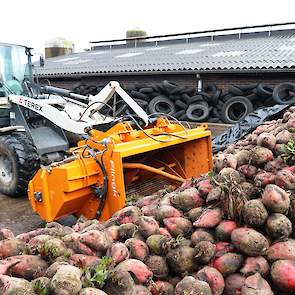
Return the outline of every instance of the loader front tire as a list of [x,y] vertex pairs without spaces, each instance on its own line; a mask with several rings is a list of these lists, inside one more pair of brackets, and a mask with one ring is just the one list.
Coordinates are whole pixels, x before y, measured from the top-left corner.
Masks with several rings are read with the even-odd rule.
[[39,161],[39,157],[36,149],[28,138],[24,134],[18,133],[12,133],[14,134],[4,135],[0,136],[0,192],[6,195],[13,197],[18,197],[27,195],[28,183],[35,173],[40,166]]

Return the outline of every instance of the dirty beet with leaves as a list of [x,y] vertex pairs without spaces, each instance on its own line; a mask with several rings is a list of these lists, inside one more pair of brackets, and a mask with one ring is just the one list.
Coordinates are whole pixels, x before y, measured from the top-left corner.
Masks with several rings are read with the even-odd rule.
[[295,107],[289,107],[280,119],[265,122],[236,143],[228,145],[224,151],[214,155],[214,170],[196,179],[187,180],[178,188],[169,186],[150,196],[132,196],[128,198],[128,204],[108,221],[87,220],[80,216],[75,226],[69,227],[53,222],[35,230],[17,235],[7,229],[0,229],[0,294],[53,295],[118,295],[161,295],[201,295],[241,294],[282,295],[295,293],[295,242],[294,238],[295,208],[294,190],[295,186]]

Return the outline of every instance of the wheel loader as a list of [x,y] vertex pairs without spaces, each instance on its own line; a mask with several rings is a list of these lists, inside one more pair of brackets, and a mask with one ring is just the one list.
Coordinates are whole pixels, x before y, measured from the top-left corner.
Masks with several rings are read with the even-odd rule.
[[[40,84],[35,82],[32,74],[31,49],[27,47],[1,43],[0,48],[0,192],[15,198],[27,194],[33,209],[42,219],[49,222],[70,215],[106,220],[125,205],[127,197],[138,197],[152,193],[168,184],[179,185],[186,179],[198,176],[209,171],[212,167],[211,134],[205,123],[194,129],[188,128],[169,115],[158,113],[148,115],[120,86],[118,82],[110,81],[96,96],[84,96],[73,93],[68,90]],[[116,101],[120,98],[128,107],[128,111],[120,116],[116,116]],[[70,146],[68,134],[77,135],[79,139],[75,146]]]

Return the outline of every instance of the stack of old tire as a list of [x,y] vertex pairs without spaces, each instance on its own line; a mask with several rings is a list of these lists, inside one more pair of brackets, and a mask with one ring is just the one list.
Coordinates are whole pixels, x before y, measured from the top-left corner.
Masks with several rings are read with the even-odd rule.
[[228,92],[221,95],[221,102],[219,102],[220,108],[220,117],[224,123],[234,124],[241,120],[245,118],[247,114],[261,107],[267,107],[272,106],[276,104],[291,104],[295,102],[295,98],[294,94],[295,84],[286,82],[279,84],[274,88],[270,86],[263,83],[255,84],[241,85],[237,86],[231,85],[228,90]]
[[[163,113],[174,117],[182,121],[222,123],[234,124],[245,118],[247,114],[258,108],[265,106],[271,106],[277,104],[291,104],[295,102],[295,84],[287,82],[279,84],[274,88],[263,83],[256,83],[245,85],[230,85],[227,91],[222,91],[213,83],[204,84],[202,91],[197,91],[197,88],[180,85],[170,81],[164,80],[163,82],[150,84],[136,83],[134,85],[123,87],[126,92],[149,114],[156,113]],[[95,95],[105,86],[88,85],[80,83],[71,90],[74,92],[85,95]],[[133,112],[128,107],[123,100],[117,99],[115,115],[119,116]],[[101,112],[109,113],[110,109],[105,106]]]

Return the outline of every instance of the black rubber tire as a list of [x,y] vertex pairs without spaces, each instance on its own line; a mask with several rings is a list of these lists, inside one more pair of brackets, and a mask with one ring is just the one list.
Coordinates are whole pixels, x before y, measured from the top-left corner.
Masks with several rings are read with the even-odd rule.
[[175,88],[171,90],[171,94],[181,94],[186,88],[186,86],[176,86]]
[[242,90],[239,88],[237,87],[239,86],[230,85],[228,90],[230,90],[228,91],[236,96],[242,96],[244,94]]
[[184,115],[179,116],[178,120],[181,121],[188,121],[189,120],[186,115],[187,114],[182,114]]
[[209,100],[209,104],[213,106],[216,106],[218,102],[222,92],[220,89],[217,89],[213,94]]
[[267,97],[269,98],[264,99],[263,104],[263,105],[269,107],[267,106],[272,106],[276,104],[276,103],[273,98],[272,96]]
[[196,96],[189,97],[188,101],[187,99],[187,104],[189,105],[195,103],[201,102],[205,100],[204,99],[202,95],[194,95]]
[[[200,104],[191,104],[188,108],[186,112],[186,115],[189,120],[192,121],[200,122],[201,121],[207,120],[209,115],[209,111],[208,107],[205,106]],[[202,114],[196,114],[195,112],[197,111],[201,113]]]
[[175,102],[175,106],[179,107],[181,109],[186,110],[188,106],[186,103],[181,100],[176,100]]
[[96,95],[98,93],[97,88],[97,86],[95,85],[88,85],[87,94],[94,95]]
[[173,88],[179,86],[177,84],[171,81],[167,80],[163,80],[162,84],[166,87],[168,87]]
[[148,95],[140,92],[138,91],[132,90],[131,93],[131,97],[141,99],[146,100],[148,99]]
[[253,89],[257,87],[257,83],[253,83],[251,84],[243,85],[239,85],[238,88],[242,90],[244,92],[252,91]]
[[163,90],[162,86],[159,84],[154,83],[152,84],[151,85],[151,89],[152,87],[154,91],[153,92],[161,93]]
[[205,101],[199,101],[201,102],[194,103],[192,104],[197,104],[202,105],[208,108],[212,108],[214,107],[209,107],[209,104]]
[[139,89],[139,92],[146,94],[150,94],[154,91],[153,88],[149,87],[146,87]]
[[71,91],[76,93],[80,92],[80,89],[83,84],[80,80],[79,82],[75,83],[71,89]]
[[273,88],[272,88],[269,86],[265,84],[261,83],[257,85],[257,91],[258,95],[259,95],[264,98],[267,98],[273,94]]
[[146,84],[142,83],[136,83],[135,82],[134,87],[138,92],[139,90],[139,89],[147,87],[146,86]]
[[162,95],[161,94],[160,92],[154,92],[150,94],[150,98],[151,96],[152,98],[158,96]]
[[11,164],[11,180],[4,181],[1,173],[0,178],[0,192],[6,195],[13,197],[18,197],[27,195],[28,184],[29,182],[40,166],[39,156],[35,147],[28,138],[24,135],[20,133],[12,133],[14,134],[0,136],[0,155],[2,156],[6,155]]
[[252,93],[246,96],[251,102],[252,102],[256,101],[260,99],[260,96],[259,95],[255,93]]
[[172,94],[172,91],[179,85],[177,85],[174,83],[170,81],[166,80],[165,79],[162,83],[162,84],[166,90],[168,92],[166,93]]
[[220,100],[219,102],[218,100],[218,105],[217,103],[216,108],[220,111],[221,111],[224,105],[224,102]]
[[226,102],[224,104],[221,111],[221,118],[224,123],[233,124],[235,124],[244,119],[247,115],[253,111],[253,106],[250,100],[245,97],[239,96],[237,96],[230,99]]
[[[134,86],[135,85],[127,85],[123,87],[122,87],[125,91],[130,92],[133,90],[136,90]],[[102,88],[104,87],[99,86]]]
[[217,86],[213,83],[206,83],[203,88],[203,91],[209,95],[211,96],[214,95],[214,94],[217,90]]
[[173,116],[178,119],[183,115],[185,115],[186,111],[185,113],[185,110],[180,110],[176,112],[176,114],[175,112]]
[[252,93],[257,94],[255,95],[259,95],[257,89],[258,88],[254,88],[252,91]]
[[204,99],[204,100],[208,102],[210,98],[210,94],[209,96],[206,92],[202,91],[200,92],[199,92],[195,95],[201,95]]
[[188,103],[188,101],[190,98],[190,97],[187,93],[183,93],[182,95],[181,93],[181,98],[184,102]]
[[[295,83],[287,82],[286,83],[282,83],[278,85],[274,88],[273,94],[273,98],[276,103],[281,104],[294,104],[295,102]],[[293,95],[289,95],[290,93],[290,91],[294,93]]]
[[197,95],[197,91],[196,87],[187,87],[186,91],[184,92],[191,96],[195,95],[196,93]]
[[192,89],[186,86],[183,87],[185,88],[178,93],[182,95],[183,94],[193,93],[197,91],[196,90],[192,91]]
[[212,117],[208,119],[208,122],[211,123],[218,123],[220,119],[216,117]]
[[[102,86],[98,86],[96,88],[98,94],[104,87]],[[127,89],[126,91],[128,91]],[[124,89],[125,89],[125,88],[124,87]]]
[[148,102],[144,100],[140,99],[135,99],[135,101],[140,107],[145,108],[148,106]]
[[235,96],[231,93],[228,92],[224,94],[223,95],[221,99],[224,103],[225,102],[231,98]]
[[254,101],[253,106],[253,107],[255,110],[259,108],[264,107],[264,105],[262,101],[256,100],[258,101]]
[[212,112],[213,116],[219,119],[220,119],[220,113],[217,108],[213,108]]
[[176,94],[172,95],[170,94],[168,98],[173,101],[175,102],[176,101],[181,99],[181,97],[180,96]]
[[175,112],[176,111],[174,103],[169,99],[165,97],[161,96],[160,96],[153,98],[149,103],[148,107],[148,111],[150,114],[157,113],[163,113],[171,115],[173,115]]

